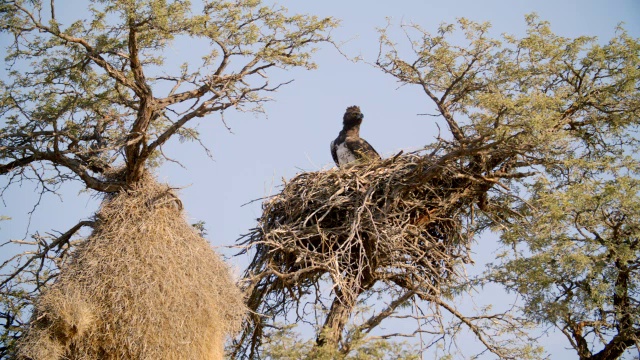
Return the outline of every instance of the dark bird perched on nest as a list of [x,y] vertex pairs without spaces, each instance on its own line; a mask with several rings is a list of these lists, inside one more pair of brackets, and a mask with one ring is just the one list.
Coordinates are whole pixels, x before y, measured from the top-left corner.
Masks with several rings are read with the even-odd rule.
[[338,136],[331,144],[331,154],[336,164],[340,167],[352,162],[359,161],[369,161],[382,159],[376,151],[366,140],[360,138],[359,133],[360,126],[364,117],[358,106],[352,106],[347,108],[343,118],[343,127]]

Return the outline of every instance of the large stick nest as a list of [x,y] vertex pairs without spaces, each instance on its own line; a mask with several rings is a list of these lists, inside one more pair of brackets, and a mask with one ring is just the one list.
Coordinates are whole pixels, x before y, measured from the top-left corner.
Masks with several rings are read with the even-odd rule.
[[76,249],[70,261],[62,266],[60,274],[55,283],[43,292],[37,302],[31,326],[19,345],[22,358],[40,359],[222,359],[223,344],[227,335],[237,329],[244,314],[245,307],[240,290],[236,287],[229,268],[184,218],[179,201],[168,186],[157,183],[148,177],[133,188],[105,199],[97,216],[97,224],[92,235]]
[[301,173],[284,185],[281,193],[264,201],[262,215],[258,220],[258,225],[241,239],[241,245],[256,252],[246,274],[249,307],[256,312],[271,316],[283,314],[314,288],[323,275],[330,274],[335,291],[360,293],[380,281],[408,289],[438,293],[441,286],[456,278],[456,265],[469,260],[469,237],[466,233],[464,221],[473,210],[473,204],[485,198],[488,185],[466,174],[469,167],[450,157],[437,157],[427,154],[414,153],[371,163],[324,171]]

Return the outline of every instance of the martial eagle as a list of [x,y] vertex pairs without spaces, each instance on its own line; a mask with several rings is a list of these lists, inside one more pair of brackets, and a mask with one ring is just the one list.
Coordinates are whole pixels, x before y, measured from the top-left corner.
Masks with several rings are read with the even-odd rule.
[[358,106],[352,106],[347,108],[343,118],[343,128],[336,139],[331,142],[331,154],[336,164],[340,167],[352,162],[359,161],[369,161],[382,159],[376,151],[366,140],[360,138],[359,134],[360,126],[364,117]]

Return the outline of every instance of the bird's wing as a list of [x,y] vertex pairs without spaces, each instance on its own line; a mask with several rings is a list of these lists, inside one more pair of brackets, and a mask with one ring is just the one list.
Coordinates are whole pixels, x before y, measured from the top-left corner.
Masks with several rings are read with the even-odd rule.
[[339,162],[337,154],[337,150],[335,144],[335,140],[331,142],[330,147],[331,154],[333,159],[337,166],[339,166]]
[[370,160],[381,159],[380,155],[377,152],[366,140],[360,138],[356,140],[347,141],[346,144],[348,149],[352,152],[359,158],[364,158]]

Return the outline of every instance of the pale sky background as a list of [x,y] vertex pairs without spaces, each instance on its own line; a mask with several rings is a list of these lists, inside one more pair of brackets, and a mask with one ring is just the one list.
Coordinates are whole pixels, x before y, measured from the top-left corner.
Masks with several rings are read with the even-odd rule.
[[[205,221],[209,239],[213,246],[232,245],[237,238],[254,226],[261,212],[259,202],[240,207],[247,202],[276,192],[283,179],[289,179],[300,171],[314,171],[334,166],[328,147],[341,128],[342,114],[347,106],[359,105],[365,115],[361,133],[384,157],[402,150],[416,149],[432,142],[437,134],[436,119],[417,114],[434,112],[434,107],[418,88],[406,87],[399,88],[392,78],[364,62],[351,63],[330,46],[326,46],[317,53],[318,70],[278,72],[274,79],[296,80],[274,94],[274,101],[265,106],[266,116],[227,111],[224,117],[232,132],[227,131],[216,114],[200,121],[199,127],[203,142],[213,153],[213,162],[196,143],[179,144],[176,139],[164,149],[167,155],[181,162],[187,169],[167,162],[159,171],[159,179],[181,189],[180,194],[190,222]],[[337,42],[350,41],[341,49],[349,56],[361,55],[365,61],[374,62],[378,51],[377,27],[384,27],[388,16],[395,28],[402,22],[414,22],[431,32],[436,32],[438,25],[462,17],[480,22],[489,21],[493,26],[491,32],[495,37],[505,33],[523,36],[525,27],[524,15],[535,11],[542,20],[547,20],[556,34],[568,37],[584,35],[597,36],[602,43],[614,36],[615,26],[622,22],[632,37],[640,37],[640,0],[554,0],[484,0],[436,1],[426,0],[364,1],[360,0],[342,1],[331,0],[319,1],[282,0],[277,2],[293,12],[337,17],[343,24],[332,33]],[[45,197],[30,219],[29,233],[56,230],[64,232],[80,220],[91,217],[100,201],[89,193],[80,193],[78,184],[62,188],[62,198],[51,195]],[[23,184],[4,193],[0,214],[11,217],[11,221],[0,223],[0,242],[25,237],[29,220],[28,213],[37,201],[34,184]],[[560,333],[540,338],[553,360],[578,358],[573,350],[564,350],[570,345]],[[476,268],[468,271],[480,272],[482,264],[493,260],[496,247],[495,236],[488,235],[474,245]],[[166,56],[185,59],[195,56],[193,44],[176,43]],[[55,6],[58,14],[82,16],[80,2],[68,1]],[[477,300],[483,303],[501,303],[508,297],[493,289],[479,294]],[[247,265],[248,257],[235,257],[228,260],[238,273]],[[0,45],[4,48],[9,38],[0,35]],[[0,261],[10,255],[5,247],[0,254]],[[405,38],[395,30],[395,41],[402,42]],[[220,250],[228,256],[232,251]]]

